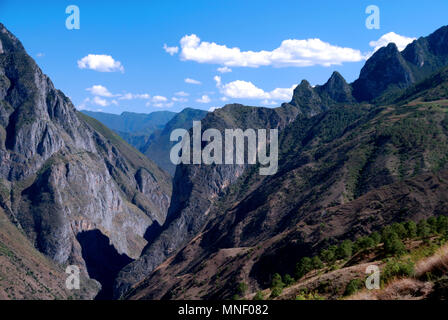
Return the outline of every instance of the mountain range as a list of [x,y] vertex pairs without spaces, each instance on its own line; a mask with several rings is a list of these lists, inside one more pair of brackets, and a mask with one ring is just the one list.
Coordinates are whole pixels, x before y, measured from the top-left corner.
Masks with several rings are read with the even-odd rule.
[[[421,220],[446,214],[447,197],[448,125],[448,27],[443,27],[428,36],[416,40],[400,52],[394,43],[380,49],[366,61],[357,80],[350,84],[336,71],[324,85],[312,86],[304,79],[295,89],[291,101],[275,109],[230,104],[211,112],[188,109],[176,114],[106,116],[79,112],[62,92],[57,90],[26,52],[19,40],[0,24],[0,203],[0,223],[6,226],[0,230],[0,257],[3,265],[17,266],[17,274],[0,281],[0,297],[31,297],[30,286],[46,292],[35,296],[42,298],[53,296],[68,298],[70,293],[60,288],[62,277],[51,277],[70,263],[81,266],[85,290],[71,298],[126,299],[224,299],[268,289],[277,274],[294,274],[297,261],[345,241],[369,235],[395,223]],[[166,160],[173,142],[167,140],[171,131],[180,127],[191,130],[192,120],[201,120],[203,129],[279,129],[279,169],[273,176],[259,176],[258,165],[173,165]],[[147,141],[127,139],[134,147],[125,142],[116,132],[131,134],[142,132],[148,135]],[[24,280],[29,286],[11,285],[19,274],[27,274]]]
[[[0,170],[0,182],[1,188],[0,203],[3,210],[19,231],[25,233],[29,242],[49,259],[60,265],[73,264],[80,266],[85,275],[91,274],[95,268],[104,273],[116,273],[121,266],[119,257],[124,256],[129,260],[138,258],[146,243],[145,236],[151,225],[164,223],[170,201],[171,189],[168,175],[147,158],[125,142],[101,123],[77,111],[69,99],[60,91],[55,89],[51,81],[28,55],[19,40],[0,24],[0,38],[2,50],[0,57],[0,156],[2,164]],[[92,256],[88,246],[111,245],[110,258],[111,264],[89,265],[89,260],[95,262],[95,252]],[[103,283],[103,290],[109,290],[105,295],[110,295],[111,283]],[[86,236],[91,240],[82,241]]]
[[87,115],[99,121],[114,131],[127,142],[144,154],[172,176],[174,176],[175,168],[170,159],[170,151],[175,142],[170,140],[171,131],[178,128],[187,129],[191,129],[193,121],[198,121],[203,119],[208,111],[190,108],[186,108],[178,113],[163,111],[153,112],[149,114],[141,114],[124,112],[120,115],[110,114],[102,112],[82,111]]

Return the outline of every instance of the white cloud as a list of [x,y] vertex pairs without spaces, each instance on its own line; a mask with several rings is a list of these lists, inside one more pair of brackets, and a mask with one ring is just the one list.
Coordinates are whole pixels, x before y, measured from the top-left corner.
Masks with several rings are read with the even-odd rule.
[[153,106],[159,108],[169,108],[173,106],[174,104],[173,102],[165,103],[162,102],[158,103],[152,103],[148,102],[147,104],[146,102],[146,106]]
[[44,53],[40,53],[40,52],[36,54],[36,57],[39,58],[43,57],[46,55]]
[[417,39],[400,35],[393,32],[388,32],[390,33],[385,34],[382,36],[376,41],[372,41],[368,44],[372,47],[374,47],[373,53],[375,52],[382,47],[386,46],[390,43],[395,43],[400,51],[404,50],[408,44],[409,44],[415,40]]
[[[105,86],[99,85],[93,85],[92,87],[85,89],[88,91],[93,95],[103,97],[109,98],[114,97],[118,97],[119,100],[125,100],[144,99],[150,99],[151,96],[147,93],[137,94],[130,93],[118,94],[112,94]],[[117,102],[116,99],[115,102]]]
[[188,101],[188,99],[183,97],[178,98],[176,97],[172,97],[172,99],[174,102],[178,102],[183,103]]
[[169,101],[168,100],[166,97],[157,95],[158,96],[154,96],[152,99],[152,101],[157,103]]
[[225,102],[226,101],[230,100],[226,97],[221,97],[220,100]]
[[179,47],[175,46],[176,47],[168,47],[167,44],[164,44],[163,48],[166,52],[172,56],[175,54],[177,54],[179,50]]
[[183,97],[185,97],[189,96],[189,94],[183,91],[178,91],[180,92],[176,92],[175,95]]
[[93,95],[105,97],[111,97],[115,96],[111,93],[109,91],[107,88],[101,85],[94,85],[90,88],[85,89],[90,92]]
[[216,86],[219,87],[221,86],[222,82],[222,80],[220,76],[216,75],[214,78],[215,82],[216,82]]
[[107,100],[97,96],[95,96],[92,101],[93,104],[104,107],[109,105],[108,101]]
[[173,106],[174,105],[171,101],[170,103],[159,103],[151,104],[154,106],[160,108],[169,108]]
[[163,96],[158,95],[153,97],[152,96],[151,102],[147,102],[146,105],[147,106],[153,106],[159,108],[168,108],[173,106],[175,104],[172,102],[168,102],[168,98]]
[[124,93],[126,94],[120,95],[119,99],[122,100],[126,100],[143,99],[149,99],[150,97],[150,95],[146,93],[140,94]]
[[221,73],[228,73],[233,71],[228,67],[226,66],[222,67],[217,68],[217,71]]
[[210,107],[208,111],[209,112],[213,112],[221,107]]
[[284,40],[279,47],[271,51],[264,50],[258,51],[242,51],[236,47],[230,48],[224,45],[219,45],[213,42],[202,42],[197,35],[193,34],[184,36],[180,41],[181,49],[180,56],[182,60],[186,60],[195,61],[199,63],[219,64],[229,67],[248,67],[271,66],[280,67],[291,66],[300,67],[318,65],[328,66],[335,65],[339,65],[345,62],[357,62],[363,60],[364,57],[359,50],[331,45],[331,44],[318,39],[299,40],[295,39]]
[[184,82],[191,84],[199,85],[202,83],[199,81],[194,79],[188,78],[187,78],[183,80],[186,81]]
[[120,61],[116,61],[109,55],[101,55],[89,54],[77,62],[79,69],[89,69],[101,72],[113,72],[117,71],[124,72],[124,68]]
[[196,99],[196,102],[203,103],[207,103],[211,102],[211,100],[209,96],[207,95],[203,95],[200,99]]
[[294,89],[297,85],[294,85],[289,88],[277,88],[271,91],[267,92],[262,89],[257,87],[251,82],[240,80],[233,81],[226,84],[222,84],[220,76],[215,76],[216,84],[220,91],[225,97],[229,98],[252,99],[257,99],[264,100],[265,104],[276,104],[274,100],[287,101],[291,99]]

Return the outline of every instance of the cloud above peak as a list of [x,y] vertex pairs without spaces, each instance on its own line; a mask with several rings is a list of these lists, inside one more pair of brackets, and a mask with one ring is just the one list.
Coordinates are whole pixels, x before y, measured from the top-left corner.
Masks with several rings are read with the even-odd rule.
[[390,43],[395,43],[400,51],[404,50],[408,44],[412,43],[417,38],[408,37],[397,34],[394,32],[389,32],[380,37],[377,41],[371,41],[370,40],[369,45],[374,48],[372,52],[375,52],[382,47],[386,46]]
[[277,103],[276,101],[288,101],[292,98],[293,91],[297,85],[294,85],[289,88],[276,88],[270,91],[265,91],[255,85],[250,81],[238,80],[223,84],[220,76],[215,76],[214,78],[217,87],[226,99],[222,100],[227,102],[228,98],[241,99],[250,99],[263,100],[262,105],[273,105]]
[[[217,64],[226,67],[249,67],[256,68],[262,66],[287,67],[289,66],[300,67],[319,65],[326,66],[339,65],[345,62],[357,62],[364,59],[363,54],[358,50],[350,48],[336,46],[316,38],[303,40],[292,39],[284,40],[279,47],[271,51],[266,50],[256,51],[243,51],[237,47],[230,48],[225,45],[202,41],[197,35],[191,34],[183,37],[180,41],[180,59],[187,61],[194,61],[200,63]],[[221,69],[226,71],[231,69]]]
[[88,69],[100,72],[115,72],[119,71],[123,73],[124,69],[120,61],[117,61],[109,55],[102,55],[90,54],[77,61],[78,67],[81,69]]

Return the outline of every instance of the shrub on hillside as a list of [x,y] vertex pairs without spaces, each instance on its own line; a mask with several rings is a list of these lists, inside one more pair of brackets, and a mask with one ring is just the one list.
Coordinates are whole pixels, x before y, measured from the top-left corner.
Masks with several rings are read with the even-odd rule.
[[400,255],[406,252],[406,248],[403,243],[399,238],[396,233],[392,233],[385,239],[384,244],[384,249],[386,253],[386,254],[393,255]]
[[296,265],[295,276],[297,280],[298,280],[312,270],[313,270],[313,266],[312,259],[308,257],[303,257]]
[[348,240],[344,240],[338,248],[337,247],[336,254],[336,258],[341,259],[346,259],[351,257],[352,255],[353,249],[353,245],[352,241]]
[[293,284],[295,281],[293,277],[292,277],[288,274],[287,274],[283,277],[283,281],[285,285],[285,286],[289,286]]
[[320,258],[318,257],[320,256],[314,256],[312,259],[312,265],[314,269],[319,269],[323,268],[324,265],[323,264]]
[[413,275],[414,273],[414,264],[411,260],[407,260],[405,261],[394,259],[390,259],[386,264],[382,272],[382,276],[381,279],[383,283],[387,283],[390,280],[395,277],[409,277]]
[[397,223],[393,223],[392,226],[393,233],[394,231],[400,239],[402,239],[406,238],[407,234],[407,231],[404,225],[405,224]]
[[364,287],[365,284],[364,283],[361,279],[352,279],[347,285],[344,294],[344,296],[349,296],[355,293],[359,290]]
[[413,221],[409,221],[405,223],[406,233],[407,238],[412,238],[410,239],[417,237],[417,226],[415,222]]
[[374,241],[375,245],[379,245],[377,244],[381,243],[381,235],[377,232],[373,232],[370,236],[370,238]]
[[367,236],[363,237],[361,237],[356,240],[354,247],[354,251],[358,251],[367,249],[372,247],[375,246],[375,242],[371,237]]
[[241,296],[244,296],[248,288],[248,285],[246,283],[242,282],[241,281],[238,285],[237,290],[237,294]]
[[283,283],[281,275],[279,273],[275,273],[273,276],[271,284],[271,288],[274,288],[278,287],[282,288],[284,287],[284,283]]
[[276,287],[272,289],[271,293],[270,298],[275,298],[281,295],[282,291],[282,288],[278,287]]
[[260,291],[259,290],[253,298],[253,300],[264,300],[264,296],[262,292]]
[[431,231],[430,227],[427,221],[425,220],[421,220],[417,225],[417,235],[420,237],[427,237],[430,235]]
[[331,247],[325,250],[321,251],[320,256],[321,260],[328,264],[332,264],[335,260],[336,259],[335,255],[336,247],[334,246]]

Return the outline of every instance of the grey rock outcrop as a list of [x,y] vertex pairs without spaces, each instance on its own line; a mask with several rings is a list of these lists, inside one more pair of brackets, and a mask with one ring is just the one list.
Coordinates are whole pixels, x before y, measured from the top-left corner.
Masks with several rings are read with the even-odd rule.
[[448,63],[448,25],[440,28],[430,35],[426,37],[422,37],[408,45],[404,50],[400,52],[395,44],[391,43],[387,46],[380,49],[369,58],[361,71],[358,79],[352,84],[353,90],[353,94],[358,101],[371,101],[379,97],[384,94],[392,95],[396,92],[409,87],[421,81],[440,69]]
[[100,123],[76,111],[70,100],[60,91],[55,89],[51,81],[28,55],[20,42],[0,23],[0,190],[0,203],[12,220],[23,230],[38,249],[58,263],[76,263],[87,269],[82,253],[82,249],[76,238],[77,234],[84,231],[96,229],[108,237],[110,242],[120,254],[124,254],[134,259],[138,258],[146,243],[145,233],[153,223],[164,224],[171,192],[168,175]]

